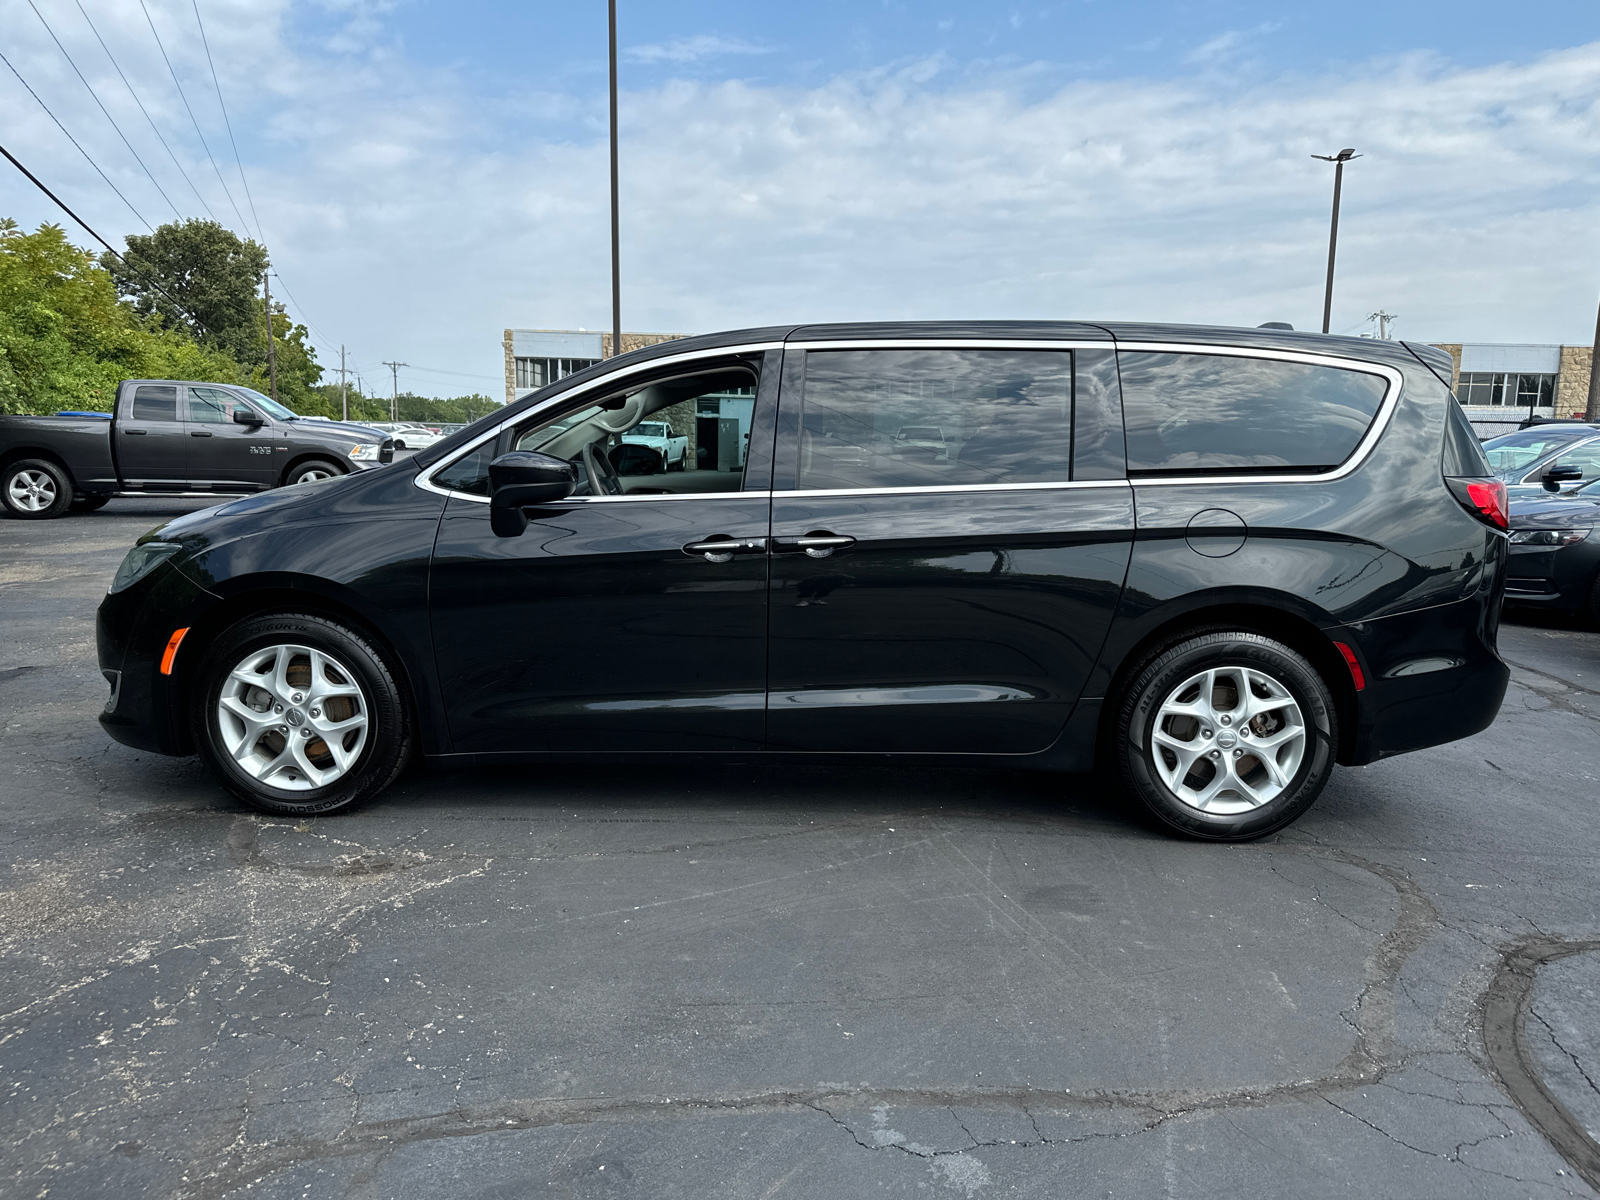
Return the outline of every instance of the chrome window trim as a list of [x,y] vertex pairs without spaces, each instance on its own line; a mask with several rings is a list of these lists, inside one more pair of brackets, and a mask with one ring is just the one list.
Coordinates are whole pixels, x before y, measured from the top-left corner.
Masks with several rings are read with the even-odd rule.
[[[488,497],[477,497],[438,486],[432,480],[434,475],[474,451],[486,442],[496,439],[505,430],[551,408],[597,391],[609,390],[616,382],[638,374],[681,363],[783,349],[785,342],[776,341],[744,344],[683,352],[652,359],[613,371],[582,386],[535,405],[499,422],[448,457],[422,472],[413,481],[416,487],[439,495],[488,504]],[[662,499],[658,497],[579,497],[578,500]],[[714,493],[714,495],[747,496],[762,494],[751,492]],[[693,498],[704,498],[696,493]]]
[[[1538,462],[1523,478],[1517,481],[1518,486],[1525,484],[1541,484],[1544,471],[1552,466],[1560,458],[1597,440],[1595,436],[1584,437],[1580,435],[1576,437],[1566,446]],[[1579,481],[1580,486],[1587,481]]]
[[1388,381],[1386,392],[1368,429],[1347,459],[1332,471],[1310,474],[1305,473],[1228,475],[1217,474],[1145,476],[1129,477],[1129,482],[1138,486],[1187,486],[1197,484],[1245,484],[1312,483],[1334,481],[1350,475],[1363,464],[1384,434],[1398,405],[1403,386],[1403,377],[1399,369],[1386,365],[1334,355],[1268,348],[1206,344],[1154,342],[1117,342],[1118,352],[1194,353],[1233,357],[1250,357],[1357,371],[1380,376]]
[[1056,489],[1079,487],[1224,485],[1329,482],[1349,476],[1363,464],[1386,431],[1401,396],[1404,378],[1398,368],[1337,355],[1264,347],[1184,342],[1128,342],[1111,340],[990,338],[876,338],[794,342],[763,342],[705,349],[665,356],[620,369],[579,388],[506,418],[450,456],[418,475],[414,486],[447,497],[488,505],[490,499],[449,490],[432,483],[432,476],[510,428],[550,408],[613,386],[618,381],[647,371],[700,360],[792,348],[799,351],[830,350],[984,349],[1066,351],[1080,349],[1109,349],[1119,352],[1191,353],[1285,361],[1374,374],[1389,382],[1372,423],[1351,455],[1333,471],[1315,474],[1177,475],[1110,480],[922,486],[917,487],[724,492],[573,498],[575,503],[595,503],[776,497],[874,495]]

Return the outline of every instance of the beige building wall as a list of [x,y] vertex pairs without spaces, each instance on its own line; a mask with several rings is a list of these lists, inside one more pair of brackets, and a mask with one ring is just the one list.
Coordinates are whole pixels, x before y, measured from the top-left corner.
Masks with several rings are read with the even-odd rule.
[[[625,353],[638,349],[685,337],[690,335],[675,333],[632,333],[624,331],[621,336],[622,344],[621,352]],[[612,341],[613,335],[603,331],[601,338],[603,358],[613,357]]]
[[1561,346],[1555,408],[1556,417],[1581,416],[1585,415],[1591,374],[1593,367],[1593,346],[1567,346]]

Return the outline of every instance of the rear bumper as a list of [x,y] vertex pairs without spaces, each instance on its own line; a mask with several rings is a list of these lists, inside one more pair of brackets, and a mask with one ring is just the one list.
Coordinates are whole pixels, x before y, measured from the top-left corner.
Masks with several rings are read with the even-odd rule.
[[1509,680],[1509,668],[1497,653],[1499,590],[1496,586],[1461,602],[1328,630],[1328,637],[1355,646],[1366,677],[1366,687],[1357,694],[1357,725],[1348,763],[1356,765],[1469,737],[1490,726],[1498,714]]

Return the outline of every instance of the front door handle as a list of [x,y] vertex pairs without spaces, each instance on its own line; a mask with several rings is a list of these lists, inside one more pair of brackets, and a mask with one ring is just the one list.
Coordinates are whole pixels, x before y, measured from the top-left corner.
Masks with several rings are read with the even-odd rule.
[[852,546],[856,541],[853,537],[836,535],[826,531],[815,531],[805,536],[773,539],[774,550],[778,552],[789,552],[802,551],[812,558],[824,558],[830,556],[834,550]]
[[143,429],[125,429],[124,432],[127,436],[138,435],[142,436],[147,434],[147,431]]
[[211,432],[207,431],[190,431],[190,437],[209,437],[213,436]]
[[767,547],[767,538],[734,539],[725,537],[714,537],[706,540],[687,544],[682,547],[684,553],[692,555],[703,555],[708,562],[723,563],[730,561],[735,554],[764,553]]

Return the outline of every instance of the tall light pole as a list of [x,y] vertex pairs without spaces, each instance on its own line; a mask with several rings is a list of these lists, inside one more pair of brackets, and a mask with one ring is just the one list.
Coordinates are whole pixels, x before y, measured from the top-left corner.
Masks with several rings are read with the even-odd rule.
[[1329,332],[1330,324],[1342,179],[1343,164],[1358,156],[1352,148],[1341,149],[1335,156],[1312,155],[1317,159],[1335,163],[1335,175],[1324,309],[1322,328],[1324,334]]
[[613,329],[612,355],[621,354],[620,285],[620,227],[619,204],[617,46],[616,0],[608,0],[609,40],[610,157],[611,242]]

